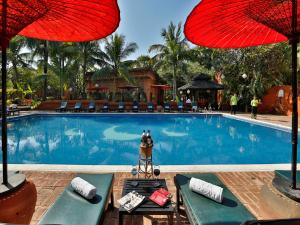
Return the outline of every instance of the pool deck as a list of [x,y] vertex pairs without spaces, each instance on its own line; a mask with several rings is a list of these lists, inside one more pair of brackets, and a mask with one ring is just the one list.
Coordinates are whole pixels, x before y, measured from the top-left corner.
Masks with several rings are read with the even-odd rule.
[[[192,172],[214,172],[224,183],[258,219],[274,219],[279,218],[278,214],[270,209],[260,196],[260,191],[265,184],[270,184],[274,176],[273,169],[289,169],[291,165],[254,165],[241,167],[239,166],[188,166],[190,167],[183,166],[180,168],[176,166],[165,167],[161,167],[162,172],[161,177],[166,179],[169,190],[174,194],[173,200],[176,201],[175,196],[175,187],[173,179],[176,173],[180,171],[185,173]],[[106,167],[86,167],[66,166],[61,168],[54,166],[31,165],[26,166],[22,165],[10,165],[9,169],[16,169],[23,170],[28,179],[35,183],[38,192],[36,209],[31,222],[32,225],[36,224],[49,207],[54,203],[57,198],[75,175],[75,171],[79,171],[95,173],[102,172],[115,172],[114,190],[115,200],[115,210],[106,212],[105,216],[104,225],[118,225],[118,205],[116,200],[120,198],[124,179],[132,176],[128,173],[123,171],[130,171],[130,167],[120,167],[116,168]],[[159,225],[167,225],[167,218],[162,216],[151,216],[147,217],[137,216],[126,216],[124,225],[148,225],[152,224]],[[291,127],[291,117],[286,116],[266,115],[258,115],[258,120],[268,124],[272,124],[287,128]],[[179,215],[176,211],[174,225],[187,225],[189,224],[185,214],[181,212]],[[250,114],[238,114],[235,118],[240,119],[252,120]],[[34,111],[20,114],[25,115],[35,113],[46,113]],[[47,114],[52,112],[46,112]]]
[[[252,213],[259,219],[272,219],[279,218],[279,215],[271,211],[269,207],[264,203],[259,194],[262,187],[272,181],[274,174],[273,172],[216,172],[217,175],[225,184],[240,200],[248,209]],[[37,188],[38,195],[36,209],[31,222],[31,225],[36,224],[49,207],[53,204],[59,195],[75,175],[75,173],[69,172],[33,172],[26,171],[25,173],[28,179],[34,182]],[[130,173],[118,172],[120,173],[115,173],[114,191],[115,201],[115,209],[112,211],[107,211],[105,215],[104,225],[118,225],[118,208],[119,206],[116,200],[120,198],[124,179],[131,177]],[[127,216],[125,219],[124,225],[155,225],[167,225],[167,218],[163,216],[153,216],[149,217],[135,216]],[[175,196],[175,188],[173,178],[176,173],[164,173],[162,170],[161,178],[165,178],[167,181],[167,185],[170,191]],[[176,212],[174,216],[174,225],[189,225],[188,221],[184,212],[178,213]],[[176,201],[174,196],[172,200]]]

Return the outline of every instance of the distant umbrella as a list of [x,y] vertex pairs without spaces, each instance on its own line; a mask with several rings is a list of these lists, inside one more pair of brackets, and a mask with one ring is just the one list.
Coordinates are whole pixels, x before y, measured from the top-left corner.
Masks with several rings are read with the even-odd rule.
[[296,179],[297,167],[298,120],[297,97],[297,44],[299,40],[300,33],[299,18],[298,14],[299,10],[299,0],[202,0],[193,10],[186,21],[184,31],[187,39],[195,44],[215,48],[239,48],[267,44],[276,43],[288,40],[292,46],[292,84],[293,100],[292,137],[292,189],[295,190],[297,183]]

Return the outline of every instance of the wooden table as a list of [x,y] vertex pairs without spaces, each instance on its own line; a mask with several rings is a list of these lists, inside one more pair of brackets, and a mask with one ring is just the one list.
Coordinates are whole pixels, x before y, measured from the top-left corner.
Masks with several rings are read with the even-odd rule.
[[[126,195],[128,193],[132,191],[136,191],[146,197],[144,201],[140,206],[135,209],[130,213],[129,213],[122,207],[119,208],[119,225],[123,225],[123,216],[126,215],[167,215],[169,220],[169,224],[173,225],[173,216],[174,210],[172,206],[171,202],[167,203],[164,207],[162,207],[148,199],[148,198],[154,191],[160,189],[158,188],[163,188],[167,189],[166,180],[164,179],[158,179],[162,186],[158,187],[154,187],[153,183],[157,180],[154,179],[127,179],[124,181],[124,185],[122,193],[122,197]],[[132,181],[136,181],[140,184],[136,187],[132,186],[131,183]]]

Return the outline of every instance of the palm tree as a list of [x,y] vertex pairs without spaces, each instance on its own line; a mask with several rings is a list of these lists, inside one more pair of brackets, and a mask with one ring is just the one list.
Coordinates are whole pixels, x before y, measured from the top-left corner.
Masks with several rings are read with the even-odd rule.
[[12,81],[14,88],[18,89],[17,88],[18,83],[20,82],[21,72],[19,71],[20,67],[26,68],[29,67],[29,63],[30,53],[24,51],[25,43],[26,45],[26,41],[25,37],[17,36],[11,40],[10,43],[9,47],[7,51],[8,62],[12,64],[10,69],[13,75],[12,76]]
[[173,84],[173,99],[176,99],[177,91],[177,80],[178,72],[184,67],[185,60],[189,59],[190,55],[190,51],[186,39],[182,37],[182,27],[180,22],[177,26],[171,22],[167,29],[162,29],[161,35],[164,40],[164,44],[155,44],[149,47],[149,52],[155,52],[157,53],[154,57],[159,64],[159,68],[167,69],[171,67],[172,72]]
[[101,60],[98,64],[102,67],[100,70],[95,73],[95,78],[102,75],[111,74],[114,76],[114,88],[113,92],[116,93],[116,78],[121,77],[129,82],[133,82],[128,75],[129,74],[128,69],[133,62],[132,60],[126,60],[128,56],[136,51],[138,47],[135,42],[131,42],[126,44],[124,35],[115,34],[109,37],[111,38],[106,38],[105,41],[104,49],[101,53]]
[[[51,42],[48,44],[52,47],[49,48],[50,52],[49,52],[51,57],[50,64],[50,68],[53,72],[59,76],[60,82],[60,98],[62,97],[63,93],[63,87],[70,86],[71,86],[72,81],[73,83],[77,81],[73,77],[78,73],[79,69],[78,56],[79,53],[74,43],[64,42]],[[67,79],[67,76],[69,76],[69,79]],[[69,81],[69,84],[66,83]]]
[[31,50],[32,54],[31,59],[32,62],[35,57],[38,57],[38,64],[42,63],[43,67],[43,72],[42,76],[41,76],[44,81],[43,90],[43,100],[45,101],[47,97],[47,88],[48,84],[47,80],[48,70],[49,50],[49,42],[45,40],[41,40],[33,39],[28,38],[27,40],[26,38],[26,43],[27,47]]
[[86,85],[85,80],[84,78],[87,71],[90,70],[94,69],[94,65],[99,64],[103,63],[102,62],[101,58],[102,54],[100,50],[99,43],[96,41],[91,41],[89,42],[83,42],[77,43],[78,51],[80,52],[78,60],[81,68],[82,70],[82,74],[81,78],[83,82],[82,83],[80,90],[81,95],[85,93],[85,89]]
[[146,68],[154,70],[158,69],[156,67],[157,63],[155,59],[156,58],[151,57],[147,55],[142,55],[140,56],[136,59],[134,63],[134,67],[141,68]]

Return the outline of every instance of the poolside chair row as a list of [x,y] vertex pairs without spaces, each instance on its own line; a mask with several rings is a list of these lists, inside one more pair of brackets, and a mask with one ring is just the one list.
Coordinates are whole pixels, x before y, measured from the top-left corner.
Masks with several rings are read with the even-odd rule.
[[[21,110],[17,107],[7,107],[6,113],[8,116],[12,116],[17,114],[19,115]],[[0,105],[0,115],[2,112],[2,105]]]
[[[58,111],[62,112],[69,111],[79,112],[84,111],[93,112],[97,111],[104,112],[114,111],[123,112],[128,111],[137,112],[141,111],[154,112],[155,110],[155,106],[152,102],[148,102],[147,105],[143,104],[141,104],[135,101],[130,107],[126,106],[124,102],[120,102],[116,105],[117,104],[110,104],[106,102],[101,105],[96,106],[95,102],[94,101],[90,101],[86,109],[83,107],[81,102],[80,101],[76,102],[74,106],[70,108],[68,108],[68,102],[66,101],[62,101],[60,107],[55,110]],[[203,111],[198,106],[196,102],[194,102],[190,104],[184,104],[183,102],[179,102],[178,104],[175,102],[167,102],[165,103],[164,104],[164,112],[186,112],[191,111],[195,112],[199,112]]]
[[[124,102],[119,102],[117,106],[115,108],[115,105],[111,105],[107,102],[106,102],[101,105],[97,107],[94,101],[90,101],[87,108],[82,107],[82,102],[76,102],[74,106],[72,108],[68,108],[68,102],[66,101],[62,101],[60,107],[55,110],[61,112],[70,111],[79,112],[84,111],[93,112],[97,111],[106,112],[113,111],[124,112],[129,109],[127,108],[126,107]],[[141,111],[142,109],[139,103],[137,102],[133,102],[131,109],[132,112],[137,112]],[[150,112],[154,112],[155,107],[153,103],[149,102],[146,107],[143,110],[144,111]]]
[[[277,225],[286,224],[294,225],[299,224],[300,219],[269,221],[257,221],[256,219],[239,200],[222,182],[217,176],[211,173],[198,173],[194,174],[178,174],[174,177],[174,181],[176,188],[177,205],[177,210],[180,211],[180,205],[184,205],[190,224],[195,225],[235,225],[242,224],[246,225],[271,224]],[[91,183],[97,188],[96,198],[92,200],[86,200],[74,192],[70,185],[66,188],[56,201],[43,217],[38,224],[40,225],[53,224],[77,224],[94,225],[101,224],[104,218],[104,213],[108,206],[114,207],[113,203],[114,201],[113,192],[114,174],[78,174],[76,175]],[[223,203],[218,203],[194,192],[189,189],[189,181],[191,177],[195,177],[219,186],[223,188]]]
[[213,111],[213,108],[209,106],[208,108],[204,107],[205,108],[201,108],[197,103],[197,102],[188,103],[178,102],[179,103],[173,102],[165,102],[164,105],[164,112],[191,112],[189,111],[196,112],[200,112],[205,111],[210,112],[208,111]]

